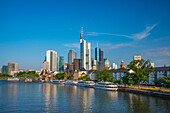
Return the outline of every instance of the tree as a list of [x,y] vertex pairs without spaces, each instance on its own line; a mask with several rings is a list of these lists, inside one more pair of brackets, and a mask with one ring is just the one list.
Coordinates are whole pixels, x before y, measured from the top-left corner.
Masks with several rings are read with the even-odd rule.
[[98,80],[101,81],[106,81],[113,82],[114,80],[113,74],[109,72],[110,71],[103,69],[105,70],[100,71],[102,72],[97,73],[97,75],[96,75]]
[[68,75],[67,78],[68,80],[72,80],[74,77],[74,75],[72,74],[70,75]]
[[165,76],[164,87],[169,88],[170,88],[170,75],[166,75],[168,76]]
[[92,79],[86,75],[85,76],[79,77],[78,80],[88,81],[92,81]]
[[63,79],[68,76],[64,73],[57,73],[55,76],[55,78],[61,80],[59,79]]
[[146,61],[143,59],[139,60],[135,60],[130,62],[131,63],[127,65],[128,68],[133,70],[134,72],[135,73],[131,73],[130,76],[132,80],[134,83],[139,85],[140,88],[140,83],[143,82],[144,84],[147,80],[148,82],[149,76],[149,74],[154,71],[154,69],[151,65],[150,60],[146,60]]

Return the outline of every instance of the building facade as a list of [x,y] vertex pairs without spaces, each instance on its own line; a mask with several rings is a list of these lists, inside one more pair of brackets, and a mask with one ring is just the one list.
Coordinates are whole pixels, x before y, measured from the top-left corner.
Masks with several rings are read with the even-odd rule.
[[41,64],[43,65],[42,69],[50,71],[49,70],[49,62],[45,61]]
[[109,67],[109,62],[108,58],[105,58],[104,61],[104,68],[108,69]]
[[10,63],[8,63],[8,75],[13,75],[18,72],[18,63],[12,62]]
[[73,64],[75,57],[76,59],[76,54],[75,50],[69,50],[68,57],[68,64]]
[[83,39],[83,30],[80,34],[80,56],[82,68],[87,69],[85,70],[90,70],[91,68],[91,44],[90,43],[86,43],[86,40]]
[[61,56],[57,57],[57,71],[60,72],[64,72],[64,56]]
[[133,60],[141,60],[141,56],[133,56]]
[[112,69],[117,69],[117,66],[114,62],[112,65]]
[[122,59],[121,63],[120,68],[125,68],[124,61]]
[[57,52],[52,50],[48,50],[47,52],[46,50],[46,61],[49,62],[49,69],[50,73],[52,71],[57,71]]
[[77,71],[75,70],[80,70],[82,68],[81,63],[81,59],[74,59],[74,70]]
[[2,74],[8,74],[8,66],[7,65],[3,65],[1,70]]

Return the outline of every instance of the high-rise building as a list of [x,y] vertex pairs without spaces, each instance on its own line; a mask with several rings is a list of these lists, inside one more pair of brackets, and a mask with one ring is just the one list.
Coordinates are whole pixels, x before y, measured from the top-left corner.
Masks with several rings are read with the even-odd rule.
[[18,70],[18,63],[12,62],[10,63],[8,63],[8,75],[14,75],[14,72],[15,74]]
[[112,65],[112,69],[117,69],[117,66],[114,62]]
[[8,74],[8,66],[7,65],[3,65],[2,68],[1,72],[3,73],[1,74]]
[[133,56],[133,60],[141,60],[141,56]]
[[45,61],[44,61],[42,65],[43,65],[42,69],[50,71],[49,70],[49,62]]
[[64,70],[68,70],[67,69],[68,62],[65,62],[64,65]]
[[61,56],[57,57],[57,71],[62,72],[64,72],[64,56]]
[[122,60],[120,67],[121,68],[125,68],[124,61]]
[[76,57],[76,52],[73,50],[69,50],[68,57],[68,64],[73,64],[74,60]]
[[74,59],[74,70],[80,70],[81,68],[81,59]]
[[[97,47],[95,49],[95,60],[97,61],[97,65],[99,61],[102,61],[103,63],[103,51],[101,51],[101,50],[98,46],[98,41],[97,43]],[[97,68],[100,66],[96,65],[96,69]],[[99,64],[100,64],[100,63],[99,62]]]
[[52,50],[48,50],[47,52],[46,50],[46,61],[49,62],[49,71],[57,71],[57,52]]
[[103,67],[103,61],[99,61],[97,65],[98,65],[97,70],[101,71],[101,70],[105,69]]
[[108,58],[105,58],[104,61],[104,68],[108,69],[109,67],[109,62]]
[[90,70],[91,68],[91,44],[90,43],[86,43],[86,40],[83,39],[83,28],[80,34],[80,57],[82,65],[82,69],[83,68],[87,70]]

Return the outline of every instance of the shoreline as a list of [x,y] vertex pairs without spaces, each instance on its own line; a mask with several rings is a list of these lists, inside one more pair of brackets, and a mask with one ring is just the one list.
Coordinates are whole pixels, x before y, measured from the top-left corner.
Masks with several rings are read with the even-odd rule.
[[155,91],[150,90],[138,89],[123,87],[118,87],[118,91],[127,92],[136,94],[140,94],[145,95],[157,97],[166,98],[170,99],[170,93],[169,92]]
[[[130,88],[128,87],[118,86],[118,90],[117,91],[127,92],[136,94],[140,94],[145,95],[157,97],[166,98],[170,99],[170,92],[166,92],[158,90],[156,91],[157,90],[152,90],[140,89]],[[4,81],[8,81],[7,78],[0,78],[0,80]],[[32,81],[35,82],[41,82],[38,80],[36,81]],[[18,80],[21,81],[25,81],[23,80]]]

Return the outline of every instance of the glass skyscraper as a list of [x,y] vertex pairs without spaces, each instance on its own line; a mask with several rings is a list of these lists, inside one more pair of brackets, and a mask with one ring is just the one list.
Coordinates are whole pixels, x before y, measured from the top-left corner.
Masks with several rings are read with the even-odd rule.
[[57,71],[60,72],[64,72],[64,56],[61,56],[57,57]]

